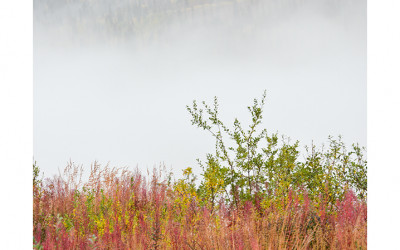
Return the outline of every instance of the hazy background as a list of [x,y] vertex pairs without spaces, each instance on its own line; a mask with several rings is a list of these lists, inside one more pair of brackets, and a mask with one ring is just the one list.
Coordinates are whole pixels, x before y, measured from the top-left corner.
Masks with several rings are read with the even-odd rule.
[[121,0],[117,1],[95,0],[34,0],[34,158],[48,177],[66,166],[69,159],[88,168],[94,160],[113,166],[151,168],[163,162],[179,175],[181,169],[191,166],[199,173],[196,158],[204,159],[206,154],[214,151],[214,141],[206,132],[191,125],[185,106],[192,103],[193,99],[211,101],[214,95],[219,97],[222,118],[231,125],[235,116],[244,121],[250,119],[246,107],[266,89],[267,97],[263,126],[271,133],[277,131],[305,144],[326,142],[328,135],[342,135],[348,146],[355,141],[366,147],[366,1],[358,0],[261,0],[257,1],[155,0]]

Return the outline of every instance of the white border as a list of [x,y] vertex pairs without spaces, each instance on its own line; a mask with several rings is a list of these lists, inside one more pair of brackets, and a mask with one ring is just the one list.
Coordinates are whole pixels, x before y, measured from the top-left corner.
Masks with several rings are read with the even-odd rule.
[[400,141],[399,131],[400,127],[399,111],[400,103],[399,91],[400,77],[400,67],[399,63],[400,55],[400,20],[399,16],[400,6],[400,0],[369,0],[368,5],[368,121],[368,217],[368,249],[398,249],[399,245],[400,219],[399,213],[400,183],[399,145]]
[[26,1],[0,1],[0,167],[0,205],[0,249],[32,249],[32,147],[33,124],[32,109],[33,98],[32,85],[32,0]]

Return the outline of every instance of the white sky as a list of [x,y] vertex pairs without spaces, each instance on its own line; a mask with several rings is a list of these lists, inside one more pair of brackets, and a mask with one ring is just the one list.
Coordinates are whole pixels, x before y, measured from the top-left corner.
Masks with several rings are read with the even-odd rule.
[[[244,121],[250,119],[246,107],[266,89],[267,97],[263,126],[270,132],[279,132],[305,144],[325,142],[328,135],[342,135],[348,146],[355,141],[366,146],[366,4],[363,0],[352,6],[340,6],[339,11],[333,13],[310,7],[285,15],[255,25],[252,20],[240,20],[255,29],[251,35],[242,37],[233,29],[228,29],[224,26],[178,26],[174,23],[158,42],[133,48],[128,45],[111,47],[100,42],[93,42],[80,46],[61,45],[59,37],[39,26],[35,26],[34,47],[34,157],[47,176],[57,173],[70,159],[86,168],[96,159],[103,164],[110,162],[111,166],[149,168],[162,162],[179,174],[181,169],[190,166],[199,174],[196,158],[204,159],[206,154],[214,151],[214,141],[207,133],[191,125],[185,106],[194,99],[211,101],[214,95],[219,97],[222,116],[231,125],[235,116]],[[63,37],[63,42],[75,34],[67,33]]]

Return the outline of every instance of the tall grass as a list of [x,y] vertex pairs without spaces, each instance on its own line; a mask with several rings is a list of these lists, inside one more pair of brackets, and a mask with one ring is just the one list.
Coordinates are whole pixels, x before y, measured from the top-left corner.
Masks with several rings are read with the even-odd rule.
[[184,179],[172,181],[170,176],[163,169],[154,170],[151,177],[147,178],[140,172],[99,166],[96,162],[92,166],[89,180],[84,182],[80,179],[83,169],[69,163],[63,174],[34,183],[33,208],[33,227],[34,247],[44,249],[203,249],[367,249],[367,209],[366,202],[359,199],[352,191],[348,191],[343,198],[334,204],[326,202],[328,194],[321,193],[319,199],[311,200],[305,191],[293,191],[279,197],[255,197],[254,201],[239,201],[237,207],[223,199],[218,200],[213,207],[209,204],[202,202],[196,193],[191,190]]

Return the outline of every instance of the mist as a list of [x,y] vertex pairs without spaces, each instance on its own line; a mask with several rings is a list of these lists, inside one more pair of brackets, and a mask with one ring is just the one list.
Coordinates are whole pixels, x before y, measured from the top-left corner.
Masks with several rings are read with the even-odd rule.
[[214,96],[219,98],[221,118],[231,125],[236,117],[245,123],[251,120],[246,107],[266,89],[267,95],[263,124],[269,133],[278,132],[300,142],[302,146],[313,142],[319,145],[327,141],[328,135],[342,135],[347,147],[356,142],[366,147],[366,1],[324,0],[204,1],[138,1],[134,0],[106,1],[58,1],[36,0],[34,4],[34,158],[47,177],[57,173],[70,160],[87,168],[96,160],[104,165],[109,162],[111,166],[149,168],[163,163],[179,176],[181,169],[191,166],[197,175],[201,172],[195,160],[215,151],[214,139],[205,132],[193,126],[186,108],[194,99],[211,101]]

